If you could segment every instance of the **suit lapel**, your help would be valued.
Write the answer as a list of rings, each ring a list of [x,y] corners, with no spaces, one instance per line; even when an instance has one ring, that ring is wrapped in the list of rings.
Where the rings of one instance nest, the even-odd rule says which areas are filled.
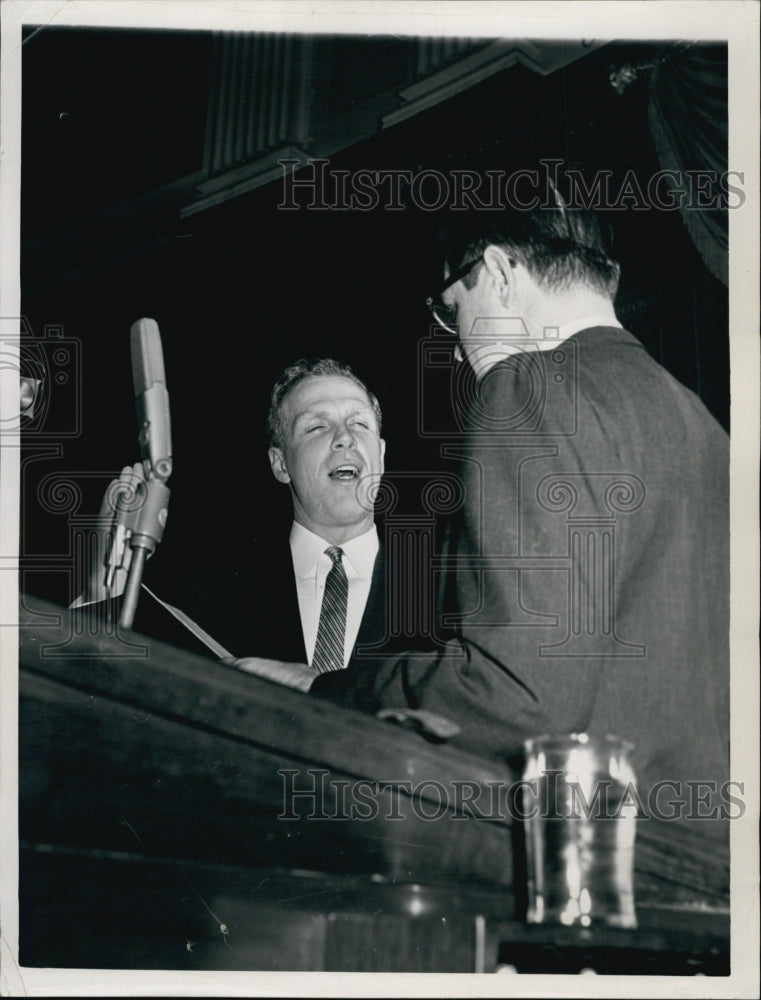
[[[272,607],[272,633],[276,635],[275,648],[279,651],[276,658],[289,662],[307,663],[307,659],[300,614],[297,590],[290,545],[287,541],[282,554],[277,560],[277,564],[280,569],[279,578],[270,596]]]
[[[387,569],[385,553],[382,545],[378,551],[374,564],[370,590],[354,648],[354,652],[366,646],[376,646],[384,641],[386,633],[386,589]]]
[[[225,626],[220,628],[219,640],[228,645],[222,637],[225,632],[231,637],[229,648],[238,656],[256,656],[288,662],[307,663],[290,545],[286,538],[285,544],[268,545],[256,542],[249,568],[243,573],[236,574],[226,591],[229,596],[226,602],[220,594],[219,601],[225,603]]]

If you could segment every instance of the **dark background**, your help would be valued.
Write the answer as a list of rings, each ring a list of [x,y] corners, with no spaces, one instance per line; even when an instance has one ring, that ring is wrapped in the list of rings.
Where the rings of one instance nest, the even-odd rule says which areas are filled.
[[[285,366],[302,355],[333,356],[349,362],[379,397],[384,413],[388,471],[440,469],[439,442],[418,434],[420,387],[443,429],[451,426],[448,384],[440,375],[419,371],[418,343],[431,334],[425,297],[441,283],[435,215],[408,204],[403,211],[283,211],[281,180],[182,220],[172,203],[158,201],[139,223],[127,212],[107,227],[96,225],[98,212],[159,189],[201,168],[211,42],[207,33],[47,29],[28,30],[23,52],[22,309],[36,346],[61,383],[51,379],[42,417],[28,427],[23,460],[22,587],[64,603],[71,599],[72,517],[95,512],[108,478],[138,458],[129,351],[129,327],[138,317],[153,316],[161,329],[172,410],[174,458],[170,519],[162,546],[145,573],[171,601],[177,569],[196,551],[198,573],[210,556],[234,566],[251,537],[288,528],[291,505],[270,474],[263,427],[271,384]],[[619,96],[609,82],[609,72],[627,61],[642,63],[662,50],[630,42],[609,44],[547,77],[517,66],[331,157],[331,169],[514,169],[532,158],[558,157],[590,178],[598,168],[613,171],[612,190],[630,167],[646,182],[659,166],[647,124],[647,83],[644,75]],[[677,213],[652,210],[609,213],[623,275],[617,305],[620,319],[675,376],[698,393],[722,425],[729,424],[727,290],[706,270]],[[370,88],[404,56],[405,39],[325,37],[317,53],[326,65],[343,67],[357,92]],[[74,482],[82,497],[74,508],[59,491],[63,481]],[[330,100],[339,108],[348,99],[333,75]],[[50,326],[63,332],[63,345],[44,335]]]

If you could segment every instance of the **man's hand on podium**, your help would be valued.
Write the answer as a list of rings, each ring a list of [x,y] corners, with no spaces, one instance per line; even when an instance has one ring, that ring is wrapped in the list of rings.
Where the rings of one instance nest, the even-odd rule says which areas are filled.
[[[306,664],[290,663],[254,657],[222,659],[225,664],[274,682],[304,692],[308,691],[316,675],[314,670]]]

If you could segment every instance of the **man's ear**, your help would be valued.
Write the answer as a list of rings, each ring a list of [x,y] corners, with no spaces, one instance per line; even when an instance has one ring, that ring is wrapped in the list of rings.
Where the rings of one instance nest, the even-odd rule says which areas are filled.
[[[510,299],[515,278],[514,263],[507,252],[501,247],[494,245],[490,245],[483,251],[483,260],[487,272],[494,281],[496,290],[501,302],[506,306]]]
[[[380,445],[380,458],[381,456],[380,469],[382,475],[385,470],[385,458],[386,444],[385,439],[381,438],[379,439]]]
[[[287,469],[285,457],[281,449],[274,446],[268,450],[268,455],[273,474],[277,481],[286,484],[291,482]]]

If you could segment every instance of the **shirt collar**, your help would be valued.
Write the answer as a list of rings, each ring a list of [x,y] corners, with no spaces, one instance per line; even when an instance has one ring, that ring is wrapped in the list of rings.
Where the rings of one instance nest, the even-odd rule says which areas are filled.
[[[532,350],[543,351],[553,350],[564,341],[580,331],[597,327],[618,328],[623,329],[615,314],[611,313],[589,314],[570,321],[557,327],[545,328],[545,335],[540,339],[529,341]],[[506,341],[499,345],[487,344],[482,358],[477,350],[470,361],[478,381],[498,363],[511,355],[525,353],[527,349],[522,343],[512,344]]]
[[[330,543],[294,520],[290,534],[290,544],[296,578],[316,577],[318,563]],[[366,532],[340,545],[344,555],[343,562],[347,570],[351,570],[360,578],[371,579],[379,544],[376,527],[374,523]]]
[[[583,330],[590,329],[594,327],[621,328],[623,327],[614,314],[591,314],[579,318],[562,325],[558,328],[557,337],[560,340],[566,339]]]

